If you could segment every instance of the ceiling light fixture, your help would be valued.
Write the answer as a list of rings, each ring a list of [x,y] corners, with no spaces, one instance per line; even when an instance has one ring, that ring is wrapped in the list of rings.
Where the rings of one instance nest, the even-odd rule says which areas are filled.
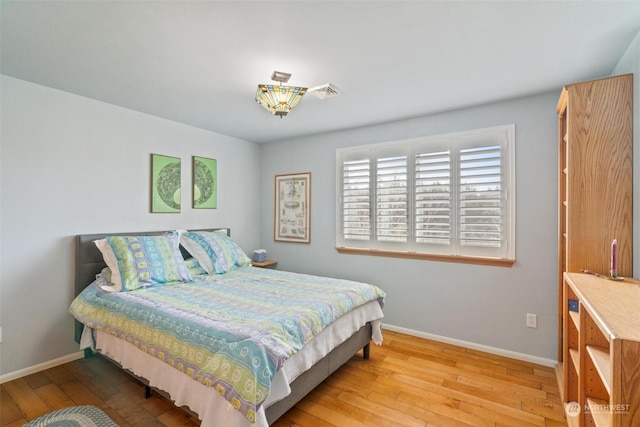
[[[274,71],[271,77],[272,80],[281,83],[277,85],[259,84],[257,90],[255,100],[261,104],[266,109],[275,115],[282,117],[286,116],[298,103],[307,90],[307,87],[287,86],[282,86],[283,82],[287,83],[292,74]]]

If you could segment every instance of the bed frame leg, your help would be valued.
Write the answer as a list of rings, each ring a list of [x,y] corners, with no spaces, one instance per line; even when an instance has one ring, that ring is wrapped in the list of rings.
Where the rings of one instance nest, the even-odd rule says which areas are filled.
[[[146,399],[150,398],[152,393],[151,390],[150,386],[146,385],[144,387],[144,398]]]
[[[370,342],[363,347],[363,357],[366,361],[367,360],[370,358]]]

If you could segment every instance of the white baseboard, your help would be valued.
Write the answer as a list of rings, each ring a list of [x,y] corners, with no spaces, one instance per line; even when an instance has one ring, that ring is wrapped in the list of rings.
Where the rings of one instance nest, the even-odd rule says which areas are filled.
[[[554,367],[558,362],[555,360],[516,352],[499,348],[479,344],[438,335],[423,332],[410,329],[387,324],[383,324],[382,327],[389,330],[445,343],[494,354],[545,366]]]
[[[84,351],[80,351],[75,353],[52,360],[16,371],[5,374],[0,376],[0,384],[7,382],[29,375],[51,368],[76,360],[80,359],[84,357]]]
[[[441,342],[490,353],[502,356],[525,361],[549,367],[553,367],[557,364],[557,360],[548,359],[498,348],[483,345],[470,342],[437,335],[414,330],[387,324],[383,324],[382,327],[389,330]],[[79,352],[13,372],[5,374],[0,376],[0,384],[70,362],[84,357],[84,351]]]

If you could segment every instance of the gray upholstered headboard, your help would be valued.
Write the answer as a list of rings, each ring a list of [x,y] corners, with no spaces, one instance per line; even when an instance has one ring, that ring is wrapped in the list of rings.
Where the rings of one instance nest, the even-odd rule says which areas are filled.
[[[93,242],[108,236],[133,236],[131,235],[144,236],[159,235],[168,231],[128,232],[76,235],[75,278],[75,290],[74,295],[77,295],[95,280],[97,274],[106,266],[101,253]],[[76,321],[75,324],[75,341],[80,342],[83,325]],[[230,237],[230,228],[219,228],[202,229],[190,231],[204,231],[225,230]],[[181,246],[180,248],[185,258],[191,257]]]

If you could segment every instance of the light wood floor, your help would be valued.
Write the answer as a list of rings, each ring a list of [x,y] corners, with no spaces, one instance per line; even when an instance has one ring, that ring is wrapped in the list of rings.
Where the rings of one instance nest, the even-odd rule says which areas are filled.
[[[356,356],[277,421],[272,427],[429,426],[566,426],[554,371],[546,367],[393,332],[385,330],[383,346],[379,347],[372,345],[371,358],[366,360]],[[143,387],[99,356],[73,362],[3,384],[1,388],[0,425],[10,427],[19,426],[50,411],[76,405],[94,405],[102,409],[121,426],[198,426],[200,422],[155,393],[150,399],[143,399]]]

